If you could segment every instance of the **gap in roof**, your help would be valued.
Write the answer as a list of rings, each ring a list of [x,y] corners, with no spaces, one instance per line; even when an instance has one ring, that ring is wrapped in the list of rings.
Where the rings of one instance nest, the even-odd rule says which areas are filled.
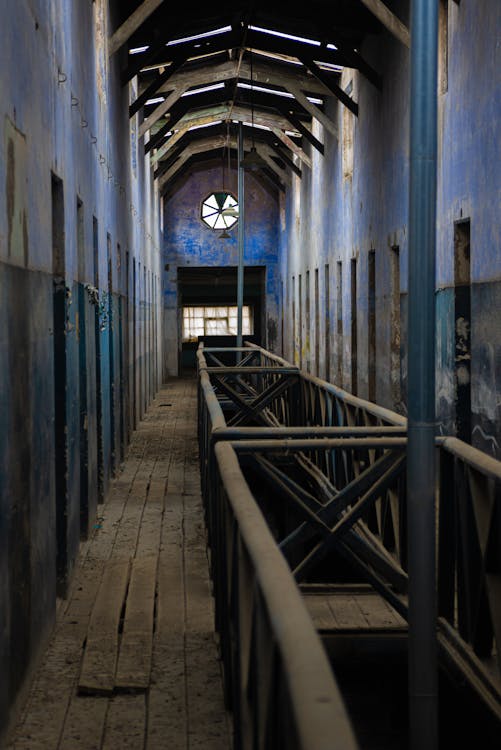
[[[145,66],[141,68],[140,72],[150,72],[162,68],[166,68],[172,65],[172,61],[163,61],[151,65]],[[221,51],[217,51],[215,52],[209,52],[205,54],[198,55],[194,57],[188,57],[186,62],[190,62],[195,60],[198,61],[212,57],[221,55]]]
[[[296,41],[307,44],[315,46],[321,46],[321,42],[319,41],[294,35],[292,35],[282,32],[257,26],[249,25],[248,29],[255,31],[287,39],[292,41]]]
[[[193,131],[193,130],[211,127],[215,125],[220,124],[224,121],[222,120],[213,120],[215,121],[206,124],[196,125],[193,126],[189,128],[189,131]]]
[[[182,97],[185,97],[209,91],[214,90],[220,89],[225,87],[225,83],[218,83],[198,88],[189,90],[182,94]]]
[[[244,83],[239,81],[236,87],[247,89],[254,90],[279,96],[291,99],[295,99],[294,95],[288,92],[270,88],[266,88],[258,85]],[[323,105],[323,100],[315,97],[307,96],[307,98],[311,103]]]
[[[219,35],[231,30],[233,28],[230,26],[225,26],[199,34],[172,40],[166,43],[166,46],[171,46],[192,41],[195,41]]]

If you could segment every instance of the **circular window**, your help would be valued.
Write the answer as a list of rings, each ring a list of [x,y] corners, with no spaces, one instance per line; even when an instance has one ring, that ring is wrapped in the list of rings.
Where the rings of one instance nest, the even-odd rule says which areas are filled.
[[[212,193],[202,202],[201,211],[201,217],[203,222],[212,229],[217,230],[223,230],[231,228],[238,220],[238,203],[235,197],[229,192],[221,191]]]

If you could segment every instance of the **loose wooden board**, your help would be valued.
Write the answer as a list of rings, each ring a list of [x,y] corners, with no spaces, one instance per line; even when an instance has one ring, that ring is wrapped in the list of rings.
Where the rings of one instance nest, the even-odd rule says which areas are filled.
[[[79,693],[104,694],[111,694],[114,688],[118,645],[120,616],[128,584],[130,564],[129,560],[109,561],[104,570],[103,576],[89,622],[85,651],[78,684]]]

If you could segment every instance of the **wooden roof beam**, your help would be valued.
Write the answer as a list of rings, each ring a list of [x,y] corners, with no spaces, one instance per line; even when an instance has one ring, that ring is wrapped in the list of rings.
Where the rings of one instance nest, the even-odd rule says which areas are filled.
[[[272,132],[294,153],[299,157],[301,161],[305,164],[311,169],[312,163],[310,157],[296,144],[289,138],[289,136],[277,127],[273,127]]]
[[[358,116],[358,104],[351,99],[339,86],[331,81],[326,82],[323,72],[313,60],[312,58],[303,54],[299,59],[300,59],[304,66],[308,68],[312,74],[325,84],[329,88],[333,95],[337,97],[352,113]]]
[[[161,86],[166,84],[167,81],[173,77],[176,72],[184,63],[187,59],[185,55],[181,55],[172,62],[163,73],[159,73],[151,83],[147,86],[130,106],[129,109],[129,118],[135,115],[149,99],[153,97]],[[171,85],[169,91],[177,88],[177,85]]]
[[[409,30],[400,20],[381,0],[360,0],[363,4],[381,23],[385,28],[403,44],[410,49],[410,35]]]
[[[311,102],[303,92],[300,87],[293,83],[288,83],[287,87],[289,91],[311,116],[321,123],[323,127],[327,130],[338,140],[338,129],[336,125],[318,106]]]
[[[161,191],[166,182],[177,172],[180,166],[185,163],[187,159],[196,154],[213,151],[218,149],[222,149],[226,144],[226,136],[222,135],[214,138],[205,139],[201,141],[191,144],[184,149],[178,160],[173,163],[169,170],[159,179],[158,186]],[[235,147],[235,139],[230,139],[230,146]]]
[[[144,0],[141,4],[113,34],[110,38],[109,43],[109,55],[111,56],[121,48],[135,32],[163,2],[163,0]]]

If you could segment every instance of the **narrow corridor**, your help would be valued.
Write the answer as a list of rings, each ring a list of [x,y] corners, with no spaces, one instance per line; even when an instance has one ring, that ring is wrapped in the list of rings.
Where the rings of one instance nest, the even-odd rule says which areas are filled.
[[[33,680],[24,711],[10,741],[8,750],[105,750],[132,748],[136,750],[185,749],[223,750],[230,747],[230,726],[223,702],[221,674],[213,627],[213,612],[199,480],[196,437],[196,380],[172,380],[163,386],[132,438],[127,459],[113,482],[106,503],[99,507],[96,525],[89,541],[84,543],[67,600],[59,602],[57,624],[52,641]]]

